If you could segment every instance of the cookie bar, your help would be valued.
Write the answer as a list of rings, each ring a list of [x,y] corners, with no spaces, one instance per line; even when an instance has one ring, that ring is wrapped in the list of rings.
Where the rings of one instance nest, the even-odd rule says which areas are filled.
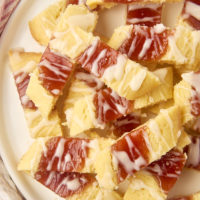
[[[157,3],[153,3],[155,4],[136,4],[128,5],[127,8],[127,15],[126,24],[140,25],[143,26],[150,26],[150,27],[161,23],[161,16],[162,12],[163,4]]]
[[[174,148],[165,155],[162,156],[159,160],[152,163],[144,170],[136,173],[135,175],[136,176],[131,178],[131,181],[129,186],[124,196],[124,200],[129,200],[136,199],[140,200],[147,199],[158,200],[156,199],[165,200],[166,198],[168,193],[175,183],[180,175],[186,161],[186,156],[181,151]]]
[[[30,31],[33,37],[39,44],[47,46],[49,41],[52,37],[52,35],[55,30],[58,23],[64,23],[71,25],[80,27],[86,31],[93,31],[96,25],[97,21],[97,17],[98,17],[96,12],[89,11],[87,7],[82,4],[80,5],[76,5],[74,4],[78,4],[78,2],[73,2],[73,6],[70,1],[65,0],[61,0],[51,5],[32,19],[29,23],[29,25]],[[59,22],[59,20],[62,20],[62,22]]]
[[[149,106],[151,106],[160,102],[170,100],[168,99],[172,99],[173,95],[173,73],[172,68],[163,68],[156,70],[153,72],[160,80],[162,84],[152,91],[134,100],[134,108],[136,109],[140,109]]]
[[[73,59],[77,58],[76,61],[83,68],[87,71],[91,73],[102,80],[106,85],[115,91],[121,96],[125,97],[129,100],[132,100],[142,95],[156,87],[160,84],[159,78],[148,71],[139,64],[129,60],[123,55],[113,49],[112,49],[91,34],[84,31],[77,27],[73,28],[71,27],[65,32],[59,33],[57,38],[50,40],[50,47],[56,51],[58,51],[64,55],[66,55]],[[114,69],[119,68],[120,65],[120,69],[116,70]]]
[[[49,119],[43,117],[38,109],[35,105],[28,97],[26,94],[27,87],[29,83],[30,79],[30,74],[37,66],[41,57],[41,53],[34,53],[14,50],[10,50],[9,55],[10,63],[19,95],[22,106],[24,110],[25,118],[26,118],[28,127],[30,131],[30,135],[35,138],[37,137],[54,136],[61,136],[62,132],[61,128],[60,121],[58,114],[56,110],[53,111],[49,117]]]
[[[106,88],[98,91],[92,95],[86,96],[83,97],[75,102],[73,107],[70,112],[70,118],[68,118],[69,127],[71,136],[74,136],[84,131],[88,130],[92,128],[104,128],[105,124],[123,116],[124,116],[132,111],[133,107],[133,106],[132,102],[125,99],[117,95],[115,92],[108,88]]]
[[[114,140],[100,138],[89,140],[90,139],[68,138],[56,137],[48,139],[48,138],[37,140],[23,157],[18,166],[18,170],[34,172],[39,170],[46,171],[73,172],[97,173],[96,177],[101,187],[109,189],[113,189],[128,176],[130,176],[137,171],[145,167],[150,163],[158,159],[176,145],[181,132],[180,129],[181,126],[180,121],[180,112],[178,107],[173,107],[160,113],[156,118],[149,121],[140,127],[126,134],[115,142]],[[132,154],[129,154],[129,149]]]
[[[62,95],[63,91],[64,88],[69,81],[70,77],[73,72],[74,68],[74,64],[72,63],[68,57],[61,55],[47,47],[41,58],[40,62],[38,66],[34,71],[30,79],[27,90],[26,92],[28,96],[34,103],[37,106],[41,113],[44,117],[48,117],[51,112],[53,109],[57,101],[59,96]]]
[[[31,33],[33,37],[39,44],[47,46],[48,43],[56,26],[57,22],[57,21],[62,13],[63,13],[67,5],[67,1],[65,0],[61,0],[51,5],[47,8],[32,19],[29,23],[29,28]]]
[[[35,141],[24,156],[22,158],[18,166],[18,170],[25,171],[32,173],[39,171],[50,171],[65,172],[69,172],[94,173],[94,164],[96,159],[96,155],[104,148],[114,143],[114,140],[110,139],[102,138],[93,139],[71,138],[55,137],[50,138],[40,138]]]
[[[167,152],[171,149],[176,146],[179,137],[181,133],[180,129],[181,127],[181,115],[180,110],[177,106],[164,110],[162,110],[158,116],[153,119],[151,119],[141,126],[137,128],[129,133],[125,134],[122,138],[118,139],[116,143],[112,145],[111,150],[113,156],[114,166],[117,172],[118,178],[119,182],[120,181],[124,180],[127,176],[132,174],[137,171],[145,167],[150,163],[158,159]]]
[[[191,73],[186,73],[182,75],[183,79],[184,80],[180,81],[176,86],[175,84],[174,93],[174,98],[175,104],[179,105],[182,107],[183,123],[186,123],[198,117],[200,113],[199,104],[199,79],[200,75],[199,72],[189,72]]]
[[[180,129],[181,125],[180,120],[180,112],[177,107],[173,107],[167,110],[166,110],[161,113],[155,118],[151,120],[137,128],[124,135],[115,142],[111,147],[106,148],[97,155],[97,159],[95,163],[95,170],[97,174],[96,178],[98,181],[100,186],[110,189],[114,189],[119,183],[123,181],[128,177],[132,176],[138,171],[144,168],[154,161],[158,159],[172,148],[176,146],[179,137],[181,133]],[[173,121],[178,117],[178,121]]]
[[[192,69],[197,67],[199,62],[200,35],[198,31],[192,31],[188,29],[183,26],[178,26],[173,29],[169,29],[165,27],[161,24],[158,24],[152,27],[148,27],[136,25],[132,26],[122,26],[116,29],[109,42],[108,43],[111,47],[121,52],[126,54],[129,58],[136,61],[149,62],[165,63],[179,65],[180,68],[183,65],[189,65],[186,67]]]

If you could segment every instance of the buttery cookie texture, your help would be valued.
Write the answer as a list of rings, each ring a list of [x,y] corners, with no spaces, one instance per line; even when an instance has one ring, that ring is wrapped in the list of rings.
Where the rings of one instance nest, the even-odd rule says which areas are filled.
[[[17,167],[20,173],[25,172],[38,182],[64,199],[77,200],[200,200],[199,193],[169,197],[169,193],[181,175],[183,169],[199,171],[200,167],[200,56],[200,3],[196,0],[186,0],[173,28],[166,26],[163,17],[166,2],[177,2],[170,0],[161,1],[157,0],[144,1],[128,0],[58,0],[29,21],[30,32],[35,41],[46,48],[43,52],[28,52],[18,49],[10,49],[9,54],[10,65],[19,99],[23,109],[30,135],[34,140],[32,144],[24,154],[20,160]],[[124,24],[116,28],[110,38],[102,39],[102,32],[98,34],[99,17],[103,9],[112,9],[119,4],[124,4],[127,10],[125,17]]]

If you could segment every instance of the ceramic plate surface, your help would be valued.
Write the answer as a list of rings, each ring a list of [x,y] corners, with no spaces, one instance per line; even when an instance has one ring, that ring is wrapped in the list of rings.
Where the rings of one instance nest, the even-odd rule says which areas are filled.
[[[22,0],[9,22],[2,36],[0,43],[0,151],[5,164],[12,178],[21,192],[27,200],[57,200],[62,199],[49,190],[44,187],[25,174],[16,170],[17,164],[20,158],[25,152],[33,141],[30,137],[28,131],[22,108],[20,103],[12,74],[9,68],[8,57],[8,49],[22,47],[27,51],[42,51],[45,49],[38,45],[32,38],[28,28],[28,21],[50,4],[56,0]],[[119,6],[110,11],[102,11],[98,24],[97,30],[106,36],[111,35],[113,29],[119,25],[124,23],[125,15],[125,6]],[[192,172],[184,172],[183,175],[171,193],[188,194],[200,190],[200,173]],[[172,23],[174,16],[178,14],[177,10],[180,10],[180,4],[174,5],[168,5],[165,9],[169,9],[172,14],[164,15],[166,19],[166,23]]]

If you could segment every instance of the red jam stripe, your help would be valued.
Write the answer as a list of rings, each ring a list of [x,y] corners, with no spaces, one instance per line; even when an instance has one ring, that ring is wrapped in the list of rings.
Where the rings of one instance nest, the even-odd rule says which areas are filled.
[[[159,24],[161,23],[162,5],[163,4],[152,4],[140,5],[136,5],[132,4],[134,5],[128,5],[127,8],[127,19],[126,23],[129,24],[138,25],[147,26],[151,27],[157,24]]]
[[[192,136],[191,139],[191,144],[190,144],[184,148],[184,152],[186,153],[188,158],[186,163],[186,167],[191,168],[192,168],[200,170],[200,137],[198,136]]]
[[[37,107],[35,105],[29,98],[26,94],[26,91],[30,80],[30,76],[29,73],[25,72],[18,72],[20,73],[16,73],[14,76],[15,81],[18,92],[22,106],[23,106],[23,108],[33,109],[37,109]]]
[[[109,122],[126,115],[127,114],[131,112],[133,106],[131,102],[122,97],[121,97],[115,92],[109,88],[105,88],[97,92],[94,97],[94,104],[96,108],[96,117],[99,123],[105,123]]]
[[[43,171],[48,171],[69,172],[76,172],[80,170],[84,167],[85,163],[85,160],[88,156],[89,146],[88,148],[89,143],[89,140],[87,139],[71,138],[56,137],[49,139],[46,144],[46,148],[42,155],[39,165],[38,170]]]
[[[77,61],[80,65],[81,63],[81,67],[90,73],[91,73],[97,77],[102,77],[104,73],[104,72],[107,68],[116,64],[117,64],[117,59],[120,54],[115,50],[111,48],[110,47],[99,40],[95,40],[77,59]]]
[[[118,137],[122,136],[124,133],[129,132],[134,129],[138,127],[140,124],[141,126],[141,119],[140,115],[134,113],[130,113],[132,114],[129,114],[118,119],[114,122],[113,121],[112,127],[114,134]]]
[[[154,175],[158,181],[160,186],[165,193],[166,193],[166,195],[176,182],[181,173],[186,161],[186,158],[182,152],[176,149],[173,149],[170,151],[165,155],[161,157],[162,158],[150,164],[146,169],[148,171]]]
[[[92,175],[88,174],[74,173],[61,173],[53,171],[39,171],[35,173],[34,178],[39,182],[60,196],[64,198],[69,197],[75,194],[79,194],[82,192],[90,185],[95,181],[95,179]]]
[[[148,138],[147,134],[148,128],[144,126],[138,129],[131,132],[127,134],[116,142],[111,148],[112,155],[113,159],[113,163],[117,168],[118,181],[120,182],[124,180],[128,175],[132,175],[135,172],[145,167],[149,164],[149,159]]]
[[[166,53],[168,48],[168,44],[169,30],[165,29],[164,25],[159,24],[157,26],[151,27],[135,25],[133,27],[129,37],[125,40],[119,48],[118,50],[122,53],[125,54],[131,59],[135,61],[154,61],[158,60]]]
[[[198,30],[200,30],[200,1],[198,0],[185,0],[184,7],[182,12],[182,16],[185,21],[191,26],[195,29]]]
[[[39,79],[42,83],[43,87],[48,90],[51,94],[55,96],[59,96],[61,94],[64,87],[67,81],[68,80],[73,68],[73,64],[71,62],[67,57],[54,52],[53,52],[48,46],[42,56],[39,66]]]
[[[89,73],[83,69],[80,68],[80,70],[79,68],[75,74],[75,78],[86,83],[89,87],[93,88],[97,91],[103,88],[104,86],[105,88],[105,84],[93,75]]]

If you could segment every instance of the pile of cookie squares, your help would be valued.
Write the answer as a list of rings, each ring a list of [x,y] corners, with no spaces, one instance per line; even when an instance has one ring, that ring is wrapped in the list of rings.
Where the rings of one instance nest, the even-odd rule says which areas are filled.
[[[167,27],[163,20],[163,11],[167,3],[175,3],[168,0],[163,1],[153,0],[146,1],[126,0],[90,0],[84,1],[68,0],[59,0],[45,9],[31,20],[28,25],[32,36],[38,44],[45,47],[44,52],[27,52],[17,49],[10,49],[9,54],[10,64],[14,79],[31,137],[36,139],[18,163],[18,170],[27,173],[44,186],[61,197],[70,200],[131,200],[200,199],[200,193],[177,197],[169,198],[168,194],[173,187],[183,171],[188,168],[198,171],[200,167],[200,88],[199,84],[200,76],[200,0],[184,0],[183,7],[174,27]],[[96,28],[101,10],[110,10],[122,4],[126,6],[125,24],[116,28],[110,39],[99,33]]]

